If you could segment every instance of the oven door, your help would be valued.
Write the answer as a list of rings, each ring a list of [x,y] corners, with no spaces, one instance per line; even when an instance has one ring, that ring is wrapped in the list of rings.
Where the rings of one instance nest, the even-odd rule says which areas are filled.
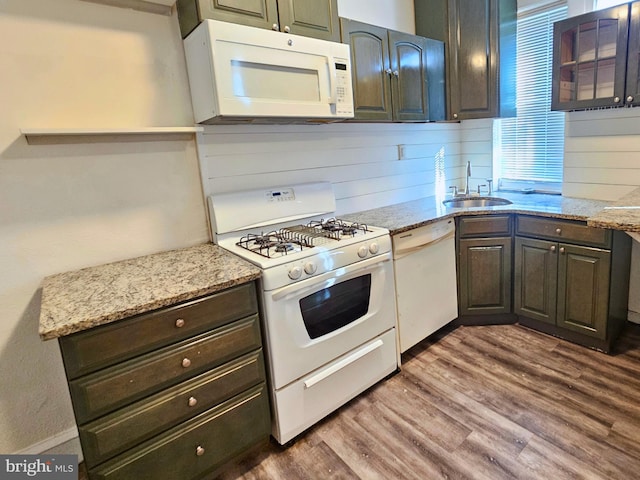
[[[275,290],[264,292],[265,327],[272,382],[275,389],[280,388],[396,326],[396,308],[391,254],[370,258],[337,270]]]

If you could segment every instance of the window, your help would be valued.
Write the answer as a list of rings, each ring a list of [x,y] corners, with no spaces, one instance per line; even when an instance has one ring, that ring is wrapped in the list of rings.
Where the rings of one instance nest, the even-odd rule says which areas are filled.
[[[495,120],[494,125],[494,175],[498,180],[498,188],[502,190],[531,188],[538,191],[560,193],[563,173],[564,138],[564,112],[550,112],[551,95],[553,44],[553,23],[567,17],[567,6],[556,4],[552,7],[519,15],[517,22],[516,97],[517,117]]]

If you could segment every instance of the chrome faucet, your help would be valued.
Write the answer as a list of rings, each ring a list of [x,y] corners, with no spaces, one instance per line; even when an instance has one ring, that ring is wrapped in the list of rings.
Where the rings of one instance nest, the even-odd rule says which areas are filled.
[[[468,196],[470,193],[470,182],[469,182],[471,175],[471,166],[470,161],[467,162],[466,171],[466,184],[464,192],[464,194]]]

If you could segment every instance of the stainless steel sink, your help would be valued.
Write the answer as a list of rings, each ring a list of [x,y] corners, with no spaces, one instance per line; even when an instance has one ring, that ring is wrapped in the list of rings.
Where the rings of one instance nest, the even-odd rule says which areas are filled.
[[[492,206],[509,205],[514,203],[506,199],[494,197],[466,197],[464,198],[451,198],[442,202],[446,207],[457,208],[486,207]]]

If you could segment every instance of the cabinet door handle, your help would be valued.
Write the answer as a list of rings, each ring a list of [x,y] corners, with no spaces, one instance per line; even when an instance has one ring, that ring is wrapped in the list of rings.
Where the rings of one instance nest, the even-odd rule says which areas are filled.
[[[561,228],[557,228],[555,231],[556,234],[560,235],[562,232]]]
[[[389,76],[390,75],[392,74],[392,70],[390,68],[386,68],[388,69],[385,69],[385,74],[386,72]]]
[[[614,103],[619,103],[620,101],[620,97],[616,96],[615,98],[614,96]]]
[[[184,327],[185,323],[185,320],[181,318],[180,318],[176,320],[175,323],[176,328],[180,328]]]
[[[201,456],[205,453],[205,449],[201,446],[199,444],[196,449],[196,454],[197,456]]]
[[[453,116],[454,119],[457,119],[458,118],[458,114],[456,113],[454,113]]]
[[[182,361],[181,363],[182,367],[187,368],[190,366],[191,366],[191,360],[185,357]]]
[[[277,31],[279,30],[279,28],[278,24],[274,23],[272,26],[272,30]]]
[[[394,70],[393,73],[394,76],[397,77],[399,76],[399,72],[398,70]]]
[[[550,251],[553,252],[557,251],[556,250],[556,246],[554,245],[553,245],[550,247]]]
[[[192,396],[188,399],[188,406],[191,407],[198,405],[196,404],[198,403],[196,398]]]
[[[290,28],[289,26],[285,26],[283,30],[286,33],[290,33]]]
[[[564,247],[560,247],[559,252],[561,253],[559,254],[563,254],[565,253],[565,249]]]
[[[628,103],[632,103],[634,99],[634,97],[630,95],[629,95],[626,100]]]

